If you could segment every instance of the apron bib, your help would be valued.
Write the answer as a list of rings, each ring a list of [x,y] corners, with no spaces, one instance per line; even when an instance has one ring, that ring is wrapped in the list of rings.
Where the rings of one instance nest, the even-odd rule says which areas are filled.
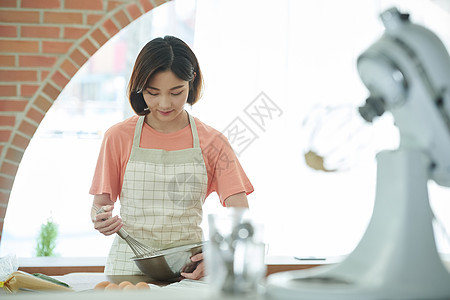
[[[195,243],[202,241],[202,230],[200,226],[202,219],[202,205],[206,195],[208,178],[194,119],[188,113],[193,139],[193,148],[173,151],[167,151],[160,149],[145,149],[139,147],[144,120],[144,116],[139,117],[135,130],[132,149],[129,160],[126,167],[120,199],[121,204],[120,213],[126,231],[137,240],[151,247],[161,249]],[[105,267],[105,273],[109,275],[143,274],[130,258],[136,256],[125,241],[116,235],[110,250]]]

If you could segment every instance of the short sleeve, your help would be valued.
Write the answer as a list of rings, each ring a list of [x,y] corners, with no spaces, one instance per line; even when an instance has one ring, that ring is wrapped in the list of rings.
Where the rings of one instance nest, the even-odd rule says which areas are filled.
[[[122,173],[122,164],[124,152],[123,146],[118,137],[114,135],[114,130],[109,129],[106,133],[102,142],[99,155],[97,162],[91,187],[89,193],[93,195],[106,193],[110,194],[111,201],[115,202],[120,194]]]
[[[239,193],[244,192],[248,195],[254,191],[253,187],[242,167],[232,147],[224,135],[217,131],[204,140],[209,142],[202,146],[202,150],[206,165],[208,174],[208,182],[209,180],[207,195],[213,192],[218,194],[221,204],[225,206],[224,200],[232,195]]]

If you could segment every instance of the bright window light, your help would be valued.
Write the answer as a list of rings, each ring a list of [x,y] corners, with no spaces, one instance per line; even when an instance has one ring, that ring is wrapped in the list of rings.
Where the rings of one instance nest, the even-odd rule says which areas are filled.
[[[204,0],[175,0],[156,8],[128,26],[101,48],[72,79],[45,117],[25,153],[15,180],[4,224],[0,255],[14,254],[22,258],[35,256],[36,239],[41,225],[50,218],[58,225],[59,234],[55,251],[61,256],[107,256],[113,237],[106,237],[94,230],[89,215],[93,197],[88,194],[103,134],[112,125],[132,115],[126,96],[126,88],[136,56],[145,43],[157,36],[175,35],[189,43],[197,55],[205,78],[205,93],[198,103],[187,111],[233,139],[231,128],[242,125],[249,130],[245,139],[232,144],[256,191],[248,197],[254,216],[263,221],[269,255],[326,256],[344,255],[352,251],[362,236],[371,217],[375,194],[376,163],[375,153],[383,149],[395,148],[398,143],[398,135],[392,119],[388,114],[370,126],[361,120],[353,109],[363,103],[368,94],[356,71],[356,58],[381,35],[383,27],[378,14],[393,5],[410,14],[412,20],[433,30],[450,50],[450,15],[430,0],[393,1],[323,0],[316,1]],[[450,242],[446,231],[450,232],[450,189],[429,183],[431,204],[442,226],[435,227],[439,250],[450,254]],[[343,170],[336,172],[322,172],[308,168],[303,155],[313,147],[327,157],[327,168]],[[204,214],[220,211],[219,198],[214,194],[205,201]]]

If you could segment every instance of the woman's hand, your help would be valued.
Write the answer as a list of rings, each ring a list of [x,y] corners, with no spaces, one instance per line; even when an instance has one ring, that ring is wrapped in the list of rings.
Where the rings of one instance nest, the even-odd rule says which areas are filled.
[[[181,275],[182,276],[187,279],[199,280],[200,279],[205,276],[205,267],[203,259],[203,253],[199,253],[191,257],[191,261],[196,262],[200,262],[192,273],[188,273],[182,272]]]
[[[101,233],[107,236],[111,235],[117,232],[122,228],[123,224],[122,219],[117,216],[112,217],[112,213],[114,208],[114,204],[109,198],[109,194],[102,194],[100,195],[95,195],[91,212],[91,218],[95,229]],[[103,212],[98,213],[101,208]]]
[[[123,225],[122,219],[117,216],[112,217],[112,212],[115,207],[111,205],[107,205],[101,207],[104,211],[93,216],[92,220],[94,224],[94,228],[104,235],[108,236],[118,232]]]

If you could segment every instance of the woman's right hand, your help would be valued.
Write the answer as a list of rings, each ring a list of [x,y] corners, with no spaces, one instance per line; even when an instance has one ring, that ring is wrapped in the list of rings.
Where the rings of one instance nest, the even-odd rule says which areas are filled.
[[[111,235],[117,232],[122,228],[123,224],[122,219],[118,216],[112,216],[113,211],[114,207],[114,203],[110,199],[108,194],[102,194],[98,195],[95,195],[91,212],[91,216],[94,227],[97,230],[101,233],[107,236]]]
[[[96,213],[92,220],[94,224],[94,228],[104,235],[108,236],[118,232],[123,225],[122,219],[117,215],[113,217],[112,214],[114,207],[113,205],[102,206],[104,212]]]

